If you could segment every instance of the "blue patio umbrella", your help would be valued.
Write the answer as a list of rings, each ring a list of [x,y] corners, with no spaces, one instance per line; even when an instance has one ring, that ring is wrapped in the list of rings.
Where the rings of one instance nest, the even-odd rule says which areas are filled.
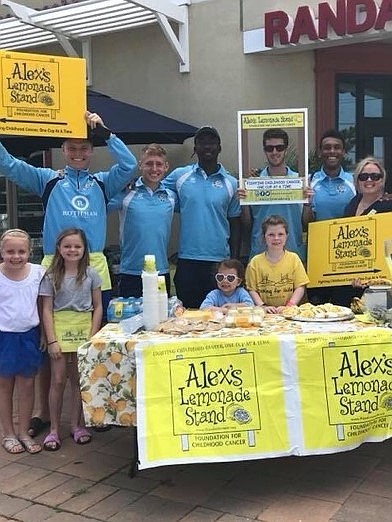
[[[87,107],[89,111],[99,113],[107,126],[127,144],[145,144],[153,142],[163,144],[181,144],[186,139],[193,136],[197,129],[196,127],[138,106],[123,102],[96,91],[87,89]],[[0,136],[1,141],[10,153],[16,156],[28,157],[32,152],[60,147],[64,138],[57,138],[41,136],[34,137],[24,136]],[[104,145],[104,141],[94,137],[94,146]]]

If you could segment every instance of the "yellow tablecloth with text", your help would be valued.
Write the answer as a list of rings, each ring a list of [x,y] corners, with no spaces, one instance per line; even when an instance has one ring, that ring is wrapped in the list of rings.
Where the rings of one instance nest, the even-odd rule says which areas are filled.
[[[350,450],[367,441],[381,441],[392,436],[392,330],[374,327],[358,332],[259,336],[225,339],[189,339],[160,343],[148,342],[136,344],[138,433],[140,468],[162,465],[265,458],[292,455],[322,454]]]
[[[135,425],[137,415],[140,468],[171,464],[267,458],[289,455],[323,454],[350,450],[367,441],[381,441],[392,436],[392,330],[351,321],[338,323],[308,324],[274,318],[267,319],[261,329],[235,329],[194,336],[189,334],[179,337],[147,332],[131,336],[122,333],[119,325],[109,324],[78,349],[78,354],[83,406],[87,425],[114,424],[125,426]]]

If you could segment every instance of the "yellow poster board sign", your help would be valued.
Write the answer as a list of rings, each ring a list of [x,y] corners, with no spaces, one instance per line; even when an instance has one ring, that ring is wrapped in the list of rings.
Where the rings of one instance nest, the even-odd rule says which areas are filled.
[[[392,214],[388,213],[376,214],[309,223],[308,240],[308,253],[307,272],[310,279],[309,287],[322,287],[340,285],[350,285],[354,278],[359,278],[371,281],[380,278],[392,279]]]
[[[55,56],[0,51],[1,92],[0,101],[0,134],[9,135],[17,135],[86,138],[86,125],[84,121],[84,114],[86,110],[86,68],[84,59]]]

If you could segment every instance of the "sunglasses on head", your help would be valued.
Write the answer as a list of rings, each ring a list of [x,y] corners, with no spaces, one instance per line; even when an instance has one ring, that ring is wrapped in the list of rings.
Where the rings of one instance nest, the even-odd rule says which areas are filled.
[[[274,149],[279,152],[283,152],[286,148],[287,147],[283,144],[278,144],[280,145],[265,145],[264,147],[264,151],[267,152],[273,152]]]
[[[228,274],[226,275],[222,273],[218,273],[215,275],[215,279],[218,283],[222,283],[225,279],[226,280],[230,283],[234,283],[238,278],[239,277],[233,274]]]
[[[359,173],[358,176],[358,180],[361,181],[366,181],[369,179],[372,181],[378,181],[382,179],[383,178],[383,174],[379,172],[373,172],[371,173]]]

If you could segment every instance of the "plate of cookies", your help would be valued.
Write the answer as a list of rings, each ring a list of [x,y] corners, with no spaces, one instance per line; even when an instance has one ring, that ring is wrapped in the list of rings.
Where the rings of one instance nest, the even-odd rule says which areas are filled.
[[[285,307],[280,313],[287,319],[306,322],[321,322],[342,321],[351,319],[354,317],[354,313],[349,308],[329,303],[314,305],[310,303],[305,303],[299,306],[295,306]]]

